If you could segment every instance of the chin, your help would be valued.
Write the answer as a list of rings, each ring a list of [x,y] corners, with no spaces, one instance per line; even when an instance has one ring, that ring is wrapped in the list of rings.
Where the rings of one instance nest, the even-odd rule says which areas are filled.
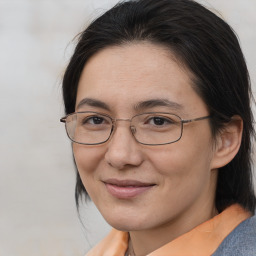
[[[109,221],[109,225],[114,228],[121,231],[127,232],[134,231],[138,231],[143,230],[148,228],[144,227],[144,225],[138,225],[135,223],[126,224],[122,223],[110,223]]]
[[[136,231],[146,229],[148,228],[146,224],[150,222],[149,221],[145,221],[145,219],[141,218],[137,218],[136,213],[132,216],[129,216],[125,214],[117,214],[119,215],[111,214],[110,218],[109,216],[103,216],[108,223],[109,225],[118,230],[123,231],[127,231],[125,232],[132,231]]]

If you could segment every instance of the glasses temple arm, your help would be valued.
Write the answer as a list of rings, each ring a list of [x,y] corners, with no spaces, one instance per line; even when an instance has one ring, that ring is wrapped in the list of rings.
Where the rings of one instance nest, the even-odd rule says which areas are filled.
[[[66,123],[66,117],[64,117],[60,119],[60,122]]]
[[[210,116],[206,116],[193,119],[183,120],[182,119],[182,123],[188,123],[196,121],[198,121],[211,118],[213,116],[208,115]]]

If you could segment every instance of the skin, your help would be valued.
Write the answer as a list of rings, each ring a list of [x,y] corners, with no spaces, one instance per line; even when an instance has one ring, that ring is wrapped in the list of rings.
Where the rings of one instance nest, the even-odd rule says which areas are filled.
[[[89,195],[103,216],[110,225],[117,229],[130,232],[131,241],[136,255],[144,255],[149,253],[185,233],[214,216],[217,212],[214,203],[217,177],[216,156],[217,149],[212,137],[209,119],[184,125],[184,129],[182,137],[178,142],[166,145],[156,146],[148,146],[140,144],[135,140],[129,128],[129,122],[119,121],[113,135],[109,141],[103,144],[95,146],[89,146],[73,143],[73,150],[77,166],[83,183]],[[124,45],[106,48],[91,57],[85,66],[79,82],[76,105],[76,111],[95,111],[107,114],[115,118],[129,118],[141,112],[159,111],[174,113],[184,119],[190,119],[209,115],[206,105],[192,87],[192,76],[188,70],[178,63],[170,52],[163,47],[147,43],[132,43]],[[120,180],[134,180],[154,184],[151,188],[137,196],[125,199],[115,197],[109,193],[104,182],[112,178]],[[140,102],[153,99],[168,100],[180,106],[155,106],[138,110],[134,108]],[[95,99],[104,103],[108,108],[86,104],[78,104],[85,98]]]

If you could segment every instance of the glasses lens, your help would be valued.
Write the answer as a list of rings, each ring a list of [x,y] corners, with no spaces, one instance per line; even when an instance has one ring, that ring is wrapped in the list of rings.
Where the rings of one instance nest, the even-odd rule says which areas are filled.
[[[100,114],[93,112],[80,112],[70,115],[66,119],[66,128],[69,138],[73,141],[78,143],[91,145],[105,142],[109,137],[111,133],[112,126],[112,122],[110,117]]]
[[[144,113],[146,114],[137,115],[132,119],[133,133],[138,142],[145,144],[154,145],[166,144],[174,142],[181,138],[182,131],[182,127],[181,118],[173,114],[157,113]]]

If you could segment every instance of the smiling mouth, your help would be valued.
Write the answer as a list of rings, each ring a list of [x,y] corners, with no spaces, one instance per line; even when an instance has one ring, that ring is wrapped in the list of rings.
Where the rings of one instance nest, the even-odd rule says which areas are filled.
[[[141,181],[129,180],[122,180],[111,179],[104,181],[107,191],[113,196],[119,199],[127,199],[135,197],[149,190],[155,186],[156,184],[140,182]]]

